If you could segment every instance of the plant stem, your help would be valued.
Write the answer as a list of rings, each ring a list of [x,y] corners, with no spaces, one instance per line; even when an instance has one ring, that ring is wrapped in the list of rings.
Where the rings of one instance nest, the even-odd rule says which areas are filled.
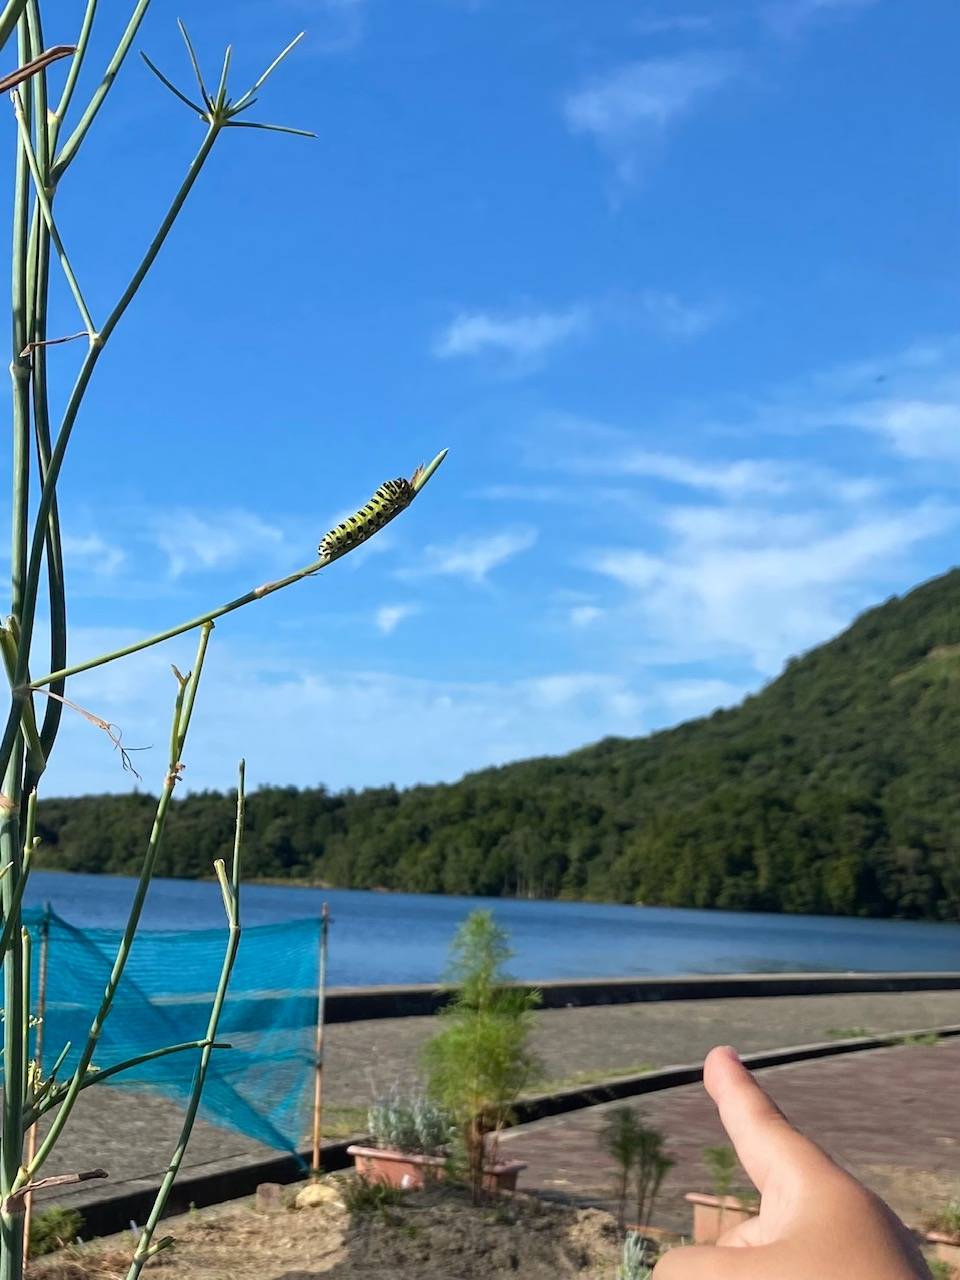
[[[71,101],[76,84],[86,53],[97,8],[97,0],[87,0],[84,16],[76,47],[60,99],[50,125],[49,134],[51,150],[55,149],[59,131]]]
[[[54,671],[31,681],[21,690],[42,688],[47,685],[95,668],[176,637],[252,603],[313,575],[349,552],[351,548],[334,555],[325,555],[285,577],[262,585],[227,603],[168,629],[80,663]],[[447,453],[444,448],[414,482],[415,493],[419,493],[441,464]]]
[[[227,945],[207,1027],[206,1044],[201,1053],[178,1142],[157,1194],[153,1207],[141,1234],[126,1280],[137,1280],[145,1264],[165,1243],[152,1244],[153,1235],[165,1209],[170,1192],[183,1160],[198,1110],[222,1010],[241,935],[239,904],[239,881],[244,819],[244,762],[240,761],[233,861],[229,881],[222,860],[218,859],[215,866],[224,896],[229,932]]]
[[[0,15],[0,50],[4,47],[18,22],[26,4],[26,0],[9,0]]]
[[[19,656],[15,685],[22,686],[28,681],[28,667],[41,569],[51,510],[64,457],[83,397],[99,357],[110,335],[130,303],[160,250],[191,189],[194,184],[220,130],[220,126],[214,122],[209,127],[201,145],[157,232],[123,294],[99,334],[88,349],[70,395],[50,458],[38,505],[23,595],[19,645]],[[15,693],[0,746],[0,771],[4,772],[13,748],[19,717]]]
[[[148,8],[151,0],[139,0],[135,7],[122,36],[99,85],[93,94],[77,125],[56,158],[52,168],[52,180],[55,185],[73,159],[95,119],[127,55]],[[75,86],[68,80],[64,93],[64,97],[58,109],[58,116],[64,111]],[[81,41],[85,30],[89,39],[88,19],[92,25],[94,1],[89,3],[81,35]],[[79,45],[75,59],[79,74],[79,61],[85,52],[85,45]],[[66,94],[69,86],[70,94]]]
[[[11,551],[11,611],[18,620],[21,616],[26,589],[27,557],[27,524],[29,512],[30,426],[30,363],[20,355],[28,340],[27,313],[28,227],[29,205],[29,169],[22,146],[17,152],[14,202],[11,292],[12,310],[12,350],[10,367],[13,402],[13,477]],[[21,62],[28,61],[30,52],[29,33],[25,17],[18,25],[18,49]]]
[[[46,226],[56,248],[64,274],[76,302],[84,325],[92,342],[96,334],[96,329],[55,222],[52,209],[45,186],[45,182],[31,141],[29,127],[24,114],[24,104],[18,89],[13,94],[15,112],[21,143],[34,184],[37,200]]]
[[[2,1131],[2,1151],[0,1155],[0,1197],[5,1198],[14,1190],[19,1172],[24,1135],[22,1100],[26,1065],[23,1058],[23,1020],[26,1015],[22,1001],[22,953],[19,945],[8,945],[3,958],[4,993],[3,1052],[3,1075],[4,1085]],[[4,932],[20,931],[20,906],[23,890],[23,863],[20,842],[20,786],[23,762],[23,746],[20,738],[15,744],[6,767],[3,790],[12,807],[0,815],[0,865],[10,868],[0,883],[5,920]],[[0,1280],[18,1280],[22,1259],[22,1219],[20,1213],[0,1211]]]
[[[168,766],[129,916],[101,1002],[90,1028],[86,1043],[57,1113],[29,1168],[21,1170],[15,1190],[33,1178],[50,1154],[64,1127],[82,1088],[106,1019],[109,1013],[135,937],[162,840],[168,811],[182,766],[181,759],[212,626],[204,626],[201,631],[194,668],[188,677],[179,682],[172,723],[171,748]]]
[[[157,1059],[177,1053],[197,1049],[229,1049],[231,1045],[209,1042],[206,1038],[151,1050],[100,1070],[91,1070],[84,1079],[80,1086],[81,1091],[123,1072]],[[24,1125],[30,1125],[60,1103],[63,1099],[69,1086],[65,1084],[52,1091],[42,1103],[27,1110],[24,1117]]]

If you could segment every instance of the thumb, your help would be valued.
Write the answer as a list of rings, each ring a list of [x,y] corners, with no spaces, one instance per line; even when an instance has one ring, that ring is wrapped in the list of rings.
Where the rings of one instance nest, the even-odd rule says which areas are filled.
[[[838,1167],[818,1146],[795,1129],[742,1063],[732,1047],[724,1046],[712,1050],[705,1061],[704,1082],[707,1091],[717,1105],[721,1121],[747,1174],[762,1195],[772,1170],[812,1177],[839,1172]]]

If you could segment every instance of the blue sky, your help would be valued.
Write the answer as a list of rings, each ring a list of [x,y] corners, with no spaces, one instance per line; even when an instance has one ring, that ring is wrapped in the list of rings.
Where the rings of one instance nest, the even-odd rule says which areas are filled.
[[[360,553],[216,627],[184,776],[189,787],[228,787],[243,753],[253,782],[350,786],[452,779],[472,768],[580,745],[608,734],[640,734],[735,702],[871,605],[951,566],[960,520],[955,53],[960,13],[951,0],[753,0],[659,5],[617,0],[212,0],[180,6],[212,79],[230,39],[238,90],[302,26],[308,35],[262,94],[259,118],[316,130],[315,141],[238,130],[223,136],[157,267],[99,364],[63,480],[74,660],[165,626],[310,560],[322,533],[382,482],[449,446],[448,462],[414,507]],[[110,309],[198,143],[201,125],[132,60],[57,200],[61,226],[96,318]],[[190,666],[192,640],[74,680],[69,695],[123,729],[148,787],[159,785],[173,684],[168,663]],[[97,730],[70,714],[45,786],[48,794],[123,789],[133,784]],[[172,7],[156,0],[138,42],[170,76],[190,83]],[[75,345],[50,350],[56,391],[61,396],[79,356]],[[117,5],[102,16],[97,54],[108,55]],[[69,295],[61,290],[54,325],[77,329]]]

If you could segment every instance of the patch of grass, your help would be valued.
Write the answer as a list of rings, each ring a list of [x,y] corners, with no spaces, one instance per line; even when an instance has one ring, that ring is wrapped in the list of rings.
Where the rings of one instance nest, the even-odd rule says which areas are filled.
[[[863,1038],[871,1036],[875,1034],[871,1029],[857,1026],[849,1027],[830,1028],[826,1029],[825,1034],[826,1038],[839,1040]]]
[[[82,1216],[79,1212],[59,1206],[52,1206],[33,1215],[30,1224],[30,1256],[40,1257],[56,1251],[75,1241],[80,1234],[84,1225]]]
[[[939,1044],[939,1038],[936,1033],[926,1033],[910,1034],[899,1037],[897,1043],[908,1046],[934,1046]]]
[[[953,1198],[944,1205],[927,1215],[924,1220],[924,1224],[927,1230],[935,1231],[954,1236],[960,1236],[960,1198]]]
[[[403,1201],[405,1193],[398,1188],[386,1183],[357,1176],[342,1180],[341,1193],[346,1207],[351,1214],[386,1212],[389,1208],[397,1206]]]
[[[933,1280],[955,1280],[956,1274],[955,1270],[946,1262],[940,1259],[928,1259],[928,1264]]]
[[[323,1129],[324,1139],[339,1139],[367,1134],[367,1109],[363,1107],[345,1107],[325,1108],[323,1116]]]

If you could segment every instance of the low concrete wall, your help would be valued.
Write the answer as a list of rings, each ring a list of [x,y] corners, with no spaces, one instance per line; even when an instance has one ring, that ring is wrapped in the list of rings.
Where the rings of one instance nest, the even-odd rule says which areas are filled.
[[[555,1009],[659,1001],[699,1000],[728,998],[960,990],[960,972],[930,972],[926,973],[817,973],[706,975],[684,975],[672,977],[573,980],[516,985],[535,988],[542,993],[542,1008]],[[392,987],[333,988],[327,993],[326,1018],[327,1024],[403,1017],[431,1015],[446,1004],[450,996],[445,989],[430,984]]]

